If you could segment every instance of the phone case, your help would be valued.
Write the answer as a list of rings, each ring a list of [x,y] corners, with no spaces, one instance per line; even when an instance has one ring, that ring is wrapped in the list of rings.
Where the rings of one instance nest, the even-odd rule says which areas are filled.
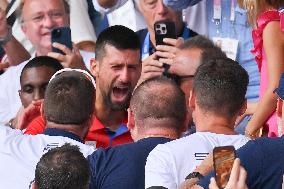
[[[236,157],[235,150],[234,146],[223,146],[221,147],[215,147],[213,151],[214,168],[215,172],[215,177],[217,184],[219,187],[220,188],[225,188],[226,184],[227,185],[230,175],[233,164]]]
[[[51,43],[56,42],[64,45],[70,49],[72,49],[71,33],[71,29],[68,27],[60,27],[52,30],[51,35]],[[56,48],[52,47],[52,52],[56,52],[58,53],[65,54],[60,50]]]
[[[174,22],[166,21],[164,22],[157,22],[154,24],[155,36],[156,41],[156,45],[164,45],[163,39],[166,38],[171,38],[175,39],[177,38],[176,35],[175,25]]]

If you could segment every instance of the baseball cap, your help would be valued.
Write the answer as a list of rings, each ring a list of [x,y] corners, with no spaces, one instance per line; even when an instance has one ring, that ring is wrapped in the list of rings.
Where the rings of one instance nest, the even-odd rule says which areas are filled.
[[[280,99],[284,100],[284,74],[283,72],[280,78],[278,88],[275,89],[274,92],[275,93],[280,97],[278,98],[282,98]]]

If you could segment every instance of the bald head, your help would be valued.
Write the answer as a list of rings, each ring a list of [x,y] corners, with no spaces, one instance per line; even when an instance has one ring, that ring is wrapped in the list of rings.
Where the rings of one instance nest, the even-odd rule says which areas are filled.
[[[182,91],[175,83],[175,82],[167,78],[163,77],[153,78],[154,79],[147,80],[137,87],[133,94],[130,104],[130,108],[134,114],[135,122],[135,126],[147,128],[151,129],[151,122],[156,122],[163,120],[167,120],[167,124],[156,124],[155,126],[162,128],[168,128],[173,129],[179,131],[183,129],[185,119],[187,110],[186,109],[184,93]]]

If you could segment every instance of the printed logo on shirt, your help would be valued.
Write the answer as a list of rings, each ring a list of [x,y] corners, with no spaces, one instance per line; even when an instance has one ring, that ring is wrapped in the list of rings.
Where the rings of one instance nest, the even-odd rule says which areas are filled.
[[[196,162],[197,161],[203,161],[209,153],[205,153],[199,152],[201,153],[196,153],[194,154]]]
[[[59,143],[51,143],[47,144],[45,148],[44,147],[43,152],[49,151],[50,149],[54,148],[59,147]]]
[[[96,148],[96,143],[98,142],[94,141],[86,141],[85,144],[93,147]]]

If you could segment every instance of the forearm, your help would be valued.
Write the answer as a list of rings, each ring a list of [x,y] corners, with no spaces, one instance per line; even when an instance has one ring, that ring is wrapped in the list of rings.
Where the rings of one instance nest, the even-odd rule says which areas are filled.
[[[247,115],[253,115],[256,110],[258,103],[259,102],[247,102],[246,116]]]
[[[9,61],[9,64],[13,66],[17,65],[23,62],[23,61],[27,60],[31,57],[28,51],[23,47],[21,43],[17,41],[13,36],[11,39],[11,40],[4,45],[3,46],[4,49]],[[15,53],[16,52],[18,53]]]
[[[252,118],[248,124],[246,129],[249,133],[253,134],[264,125],[267,119],[272,115],[276,108],[277,101],[277,97],[276,96],[273,92],[272,90],[267,90],[264,95],[261,99],[258,104],[255,112],[252,117]]]

